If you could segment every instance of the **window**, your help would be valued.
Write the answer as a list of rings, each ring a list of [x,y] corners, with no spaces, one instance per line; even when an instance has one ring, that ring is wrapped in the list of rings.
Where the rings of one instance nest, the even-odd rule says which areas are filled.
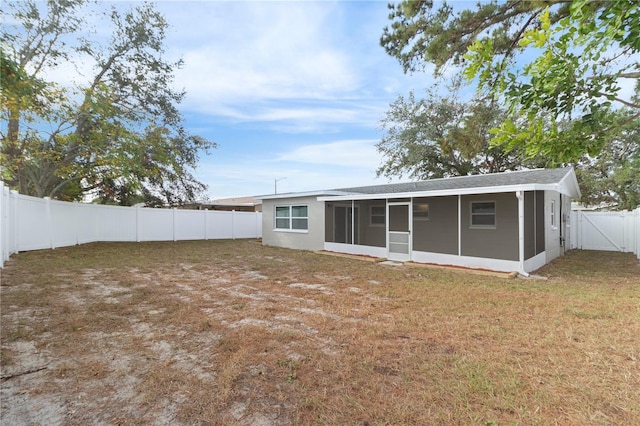
[[[425,221],[429,220],[429,204],[427,203],[418,202],[414,202],[413,207],[413,218],[414,220]]]
[[[385,206],[370,206],[370,226],[385,226],[386,222],[385,216]]]
[[[556,228],[556,211],[555,200],[552,200],[550,206],[550,218],[551,226],[552,228]]]
[[[275,206],[275,229],[279,230],[304,231],[308,230],[308,207],[305,205],[290,205],[286,206]]]
[[[471,202],[471,228],[496,228],[496,203],[492,201],[490,202]]]

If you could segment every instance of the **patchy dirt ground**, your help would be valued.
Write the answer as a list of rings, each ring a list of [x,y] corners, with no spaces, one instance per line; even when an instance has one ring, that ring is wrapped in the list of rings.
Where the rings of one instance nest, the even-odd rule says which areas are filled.
[[[570,271],[572,263],[595,263],[575,254],[541,272],[551,277],[548,281],[511,280],[417,267],[395,267],[310,253],[264,247],[253,241],[182,243],[100,244],[16,255],[2,272],[2,380],[0,393],[3,425],[60,424],[235,424],[240,425],[329,424],[565,423],[640,424],[640,370],[640,268],[632,257],[612,255],[616,272],[595,269],[585,276]]]

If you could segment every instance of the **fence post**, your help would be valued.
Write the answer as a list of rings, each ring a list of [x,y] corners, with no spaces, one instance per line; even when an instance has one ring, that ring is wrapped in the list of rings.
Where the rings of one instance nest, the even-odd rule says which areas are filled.
[[[4,203],[5,203],[4,188],[4,182],[0,181],[0,269],[3,268],[4,262],[6,260],[5,250],[7,245],[6,236],[7,229],[5,225],[6,220],[4,212],[5,208]]]
[[[81,218],[79,202],[75,201],[73,203],[73,210],[75,218],[74,224],[75,234],[75,244],[79,246],[79,229],[82,218]]]
[[[140,212],[141,206],[136,206],[135,217],[136,237],[136,242],[140,242]]]
[[[634,212],[636,213],[635,214],[633,218],[634,220],[635,232],[635,252],[636,256],[640,261],[640,207],[638,207]]]
[[[176,228],[176,215],[177,208],[174,207],[172,210],[173,226],[172,225],[173,231],[173,240],[174,242],[177,241]]]
[[[204,240],[208,240],[207,232],[208,226],[208,210],[206,207],[204,210]]]
[[[232,240],[235,240],[235,210],[232,210],[232,227],[231,225],[232,233]]]
[[[53,232],[53,223],[51,211],[51,198],[49,197],[44,197],[46,208],[45,207],[46,215],[46,220],[48,231],[50,247],[51,249],[55,249],[54,239]]]
[[[583,237],[583,228],[582,224],[583,220],[582,215],[582,210],[578,210],[577,219],[577,248],[581,250],[582,250],[583,242],[584,238]]]
[[[12,232],[14,239],[13,238],[14,248],[13,253],[19,253],[19,245],[18,208],[18,191],[14,190],[9,190],[9,203],[11,207],[10,217],[10,224],[13,228]]]

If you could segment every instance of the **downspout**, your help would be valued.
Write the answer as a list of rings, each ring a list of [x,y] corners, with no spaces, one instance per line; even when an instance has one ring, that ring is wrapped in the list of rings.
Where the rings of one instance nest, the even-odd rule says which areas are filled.
[[[462,238],[461,236],[462,228],[461,224],[462,220],[462,214],[461,209],[462,203],[460,194],[458,194],[458,247],[458,256],[462,256]]]
[[[558,218],[556,220],[559,228],[560,238],[561,254],[564,255],[566,250],[565,243],[566,238],[565,231],[564,226],[565,228],[565,223],[563,219],[563,202],[564,202],[562,193],[560,193]]]
[[[518,200],[518,223],[519,243],[518,247],[519,251],[519,269],[518,273],[528,278],[529,274],[525,271],[524,264],[525,249],[524,232],[525,228],[524,207],[525,203],[523,191],[517,191],[516,196]]]

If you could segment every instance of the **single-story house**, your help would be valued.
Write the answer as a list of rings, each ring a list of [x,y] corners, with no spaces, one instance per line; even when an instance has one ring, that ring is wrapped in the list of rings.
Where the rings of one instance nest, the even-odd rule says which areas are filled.
[[[560,255],[569,247],[571,200],[581,196],[573,168],[531,170],[438,179],[415,182],[261,196],[263,203],[263,244],[298,249],[321,250],[385,258],[391,260],[450,265],[526,274],[539,268]]]
[[[184,208],[190,209],[201,210],[234,211],[251,212],[262,212],[262,205],[260,201],[251,196],[245,197],[238,197],[199,202],[185,205]]]

